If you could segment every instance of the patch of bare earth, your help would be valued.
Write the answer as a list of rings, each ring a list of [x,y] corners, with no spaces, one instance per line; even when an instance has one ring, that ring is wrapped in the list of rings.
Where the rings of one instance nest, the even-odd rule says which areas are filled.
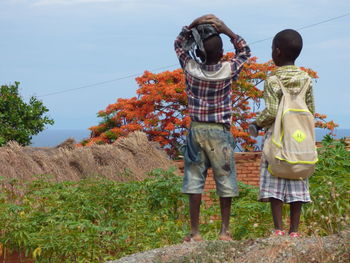
[[[23,147],[14,142],[10,142],[7,146],[0,147],[0,176],[10,179],[17,179],[21,182],[34,180],[35,175],[52,175],[55,181],[75,181],[92,176],[98,176],[118,181],[141,180],[145,178],[149,172],[157,168],[168,169],[175,164],[169,159],[164,151],[153,142],[148,141],[146,134],[139,132],[135,132],[124,138],[118,139],[114,144],[108,145],[96,145],[89,147],[75,147],[75,141],[70,139],[61,144],[56,147],[49,148]]]
[[[220,263],[224,262],[233,263],[254,263],[258,262],[265,263],[312,263],[328,263],[333,262],[346,263],[350,262],[350,230],[346,230],[338,234],[325,237],[319,237],[315,236],[302,238],[274,237],[252,240],[226,242],[224,241],[209,241],[194,243],[189,243],[166,247],[132,255],[115,261],[110,261],[109,263],[188,263]]]

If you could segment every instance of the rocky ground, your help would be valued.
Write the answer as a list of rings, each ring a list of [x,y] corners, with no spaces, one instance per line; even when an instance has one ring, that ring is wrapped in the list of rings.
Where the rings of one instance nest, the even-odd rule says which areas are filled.
[[[309,262],[320,263],[333,262],[346,263],[350,262],[350,230],[346,230],[338,234],[325,237],[308,237],[300,238],[278,237],[273,237],[262,239],[238,241],[227,242],[221,241],[208,241],[196,243],[189,243],[171,246],[136,254],[113,261],[107,263],[191,263],[220,263],[224,262],[245,263],[265,262],[272,263],[300,263]]]

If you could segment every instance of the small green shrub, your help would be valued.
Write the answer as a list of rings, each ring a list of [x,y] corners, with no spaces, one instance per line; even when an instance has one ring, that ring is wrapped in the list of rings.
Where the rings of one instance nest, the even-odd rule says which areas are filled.
[[[265,236],[269,231],[272,227],[272,220],[269,203],[257,202],[259,191],[258,187],[242,184],[244,183],[239,183],[240,196],[233,200],[232,211],[232,218],[231,222],[232,228],[232,234],[234,239],[240,239],[255,238]]]
[[[21,187],[16,180],[7,181],[0,177],[1,190],[0,194],[0,246],[7,250],[19,250],[35,258],[37,262],[102,262],[149,249],[180,243],[189,230],[188,197],[180,193],[182,178],[172,171],[154,170],[147,179],[141,182],[131,182],[119,183],[100,178],[82,180],[78,182],[67,182],[55,183],[47,176],[39,176],[36,180]],[[349,226],[350,158],[343,141],[338,142],[326,137],[319,152],[319,161],[316,172],[310,179],[310,187],[313,203],[303,206],[302,221],[301,227],[303,232],[325,235],[337,232]],[[245,239],[266,236],[272,227],[272,220],[269,204],[257,202],[258,188],[239,183],[240,197],[234,198],[232,206],[231,229],[234,239]],[[204,238],[210,240],[216,239],[220,228],[220,220],[213,220],[220,212],[218,203],[211,206],[201,206],[201,231]],[[284,217],[288,221],[288,206],[285,206]],[[20,196],[18,192],[25,193]]]
[[[156,170],[150,174],[150,178],[140,182],[118,183],[103,179],[89,179],[76,182],[53,183],[48,176],[39,176],[37,180],[27,184],[24,188],[24,196],[15,195],[19,187],[14,181],[11,187],[1,193],[0,198],[0,243],[8,250],[18,250],[36,258],[36,262],[99,262],[148,249],[159,247],[179,242],[183,237],[187,227],[184,223],[188,221],[188,210],[187,199],[179,193],[182,178],[169,171]]]
[[[308,233],[316,233],[320,235],[326,235],[338,232],[345,227],[350,225],[350,166],[350,153],[346,148],[346,143],[342,140],[337,141],[327,135],[322,142],[322,146],[319,150],[319,160],[315,173],[310,179],[310,188],[313,201],[311,204],[305,206],[303,211],[304,225]]]

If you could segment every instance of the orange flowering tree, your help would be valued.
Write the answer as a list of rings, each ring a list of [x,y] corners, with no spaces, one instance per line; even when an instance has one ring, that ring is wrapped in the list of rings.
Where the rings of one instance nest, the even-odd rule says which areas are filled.
[[[168,153],[170,157],[176,157],[178,154],[179,146],[184,143],[184,138],[191,121],[187,113],[187,96],[185,90],[185,78],[182,70],[178,69],[173,71],[168,71],[156,74],[147,71],[140,77],[136,78],[139,88],[137,91],[137,97],[126,99],[119,98],[115,103],[109,105],[105,110],[99,111],[98,115],[102,120],[99,125],[90,127],[91,133],[91,138],[82,142],[81,145],[86,145],[112,143],[120,137],[125,136],[129,133],[138,130],[145,132],[150,140],[158,142]],[[256,111],[259,107],[263,92],[256,86],[265,80],[267,76],[275,67],[271,61],[264,63],[257,63],[257,59],[253,56],[245,65],[237,81],[232,84],[232,88],[233,122],[231,128],[232,133],[243,150],[253,150],[257,140],[251,138],[247,130],[249,122],[256,116]],[[336,125],[334,122],[325,122],[326,115],[316,114],[316,126],[333,130]],[[302,68],[313,78],[318,78],[317,73],[309,69]],[[233,55],[233,53],[227,53],[223,59],[228,61]]]

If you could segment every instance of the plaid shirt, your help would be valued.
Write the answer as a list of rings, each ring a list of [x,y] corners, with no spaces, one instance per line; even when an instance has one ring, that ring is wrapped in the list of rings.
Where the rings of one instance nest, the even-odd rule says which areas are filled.
[[[281,99],[283,94],[281,89],[278,83],[272,79],[267,78],[264,84],[264,94],[265,108],[258,116],[256,120],[258,126],[267,128],[271,127],[275,120],[277,113],[279,105]],[[284,86],[290,93],[295,94],[299,93],[301,88],[305,85],[306,81],[311,77],[305,72],[298,67],[293,65],[279,67],[274,71],[273,75],[277,76],[280,80]],[[305,95],[305,101],[310,111],[314,114],[315,109],[312,82],[312,80]]]
[[[191,32],[187,27],[184,27],[179,35],[176,39],[174,45],[177,56],[184,71],[186,80],[186,90],[188,97],[188,104],[189,114],[192,121],[203,122],[209,122],[226,124],[231,125],[232,119],[232,104],[231,100],[232,92],[231,86],[232,81],[236,81],[245,61],[250,57],[250,49],[243,38],[239,36],[235,39],[231,41],[236,49],[236,55],[230,62],[220,62],[214,65],[199,64],[182,48],[184,43]]]

